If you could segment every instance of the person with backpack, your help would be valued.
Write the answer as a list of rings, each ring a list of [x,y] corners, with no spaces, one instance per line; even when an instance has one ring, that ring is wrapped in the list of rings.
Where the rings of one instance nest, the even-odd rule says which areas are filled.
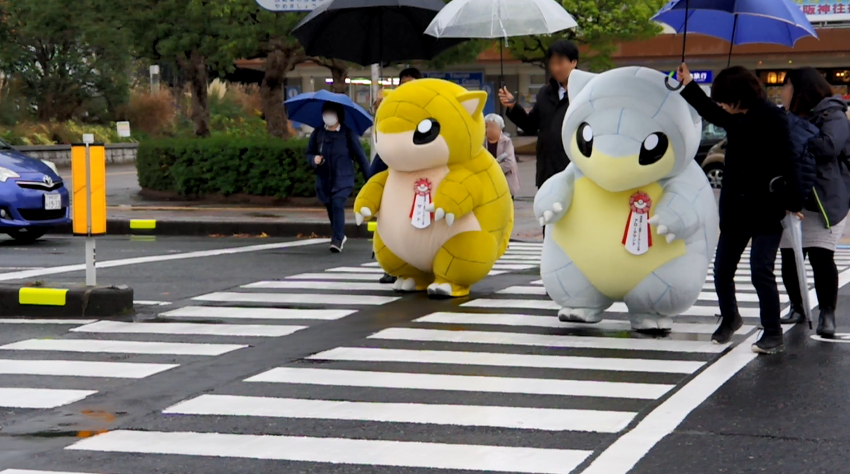
[[[325,126],[315,129],[310,136],[306,155],[309,164],[316,172],[316,196],[326,207],[333,233],[329,251],[340,254],[347,239],[345,235],[345,204],[355,185],[355,171],[354,160],[357,162],[364,176],[368,181],[370,165],[358,136],[344,124],[344,108],[337,103],[327,102],[322,106],[322,116]]]
[[[784,196],[771,191],[771,184],[788,176],[793,165],[793,153],[785,112],[767,100],[766,92],[757,77],[745,68],[738,66],[725,69],[714,79],[710,99],[693,79],[686,64],[682,63],[678,70],[678,78],[684,85],[681,94],[704,120],[727,131],[727,145],[723,183],[719,204],[720,228],[721,232],[714,263],[714,280],[722,319],[718,328],[712,336],[712,343],[726,344],[743,323],[737,304],[734,277],[742,255],[750,242],[751,279],[758,295],[763,335],[751,348],[755,353],[774,354],[784,351],[783,331],[780,322],[780,303],[774,271],[774,267],[783,231],[781,222],[788,210],[799,212],[799,208],[790,209]]]
[[[831,87],[824,77],[814,68],[800,68],[788,72],[781,92],[783,104],[796,122],[791,121],[791,136],[808,136],[801,161],[805,163],[810,156],[816,171],[811,178],[804,180],[805,204],[800,214],[802,221],[803,252],[811,262],[819,308],[817,334],[826,338],[834,338],[836,327],[835,318],[838,290],[838,272],[834,259],[834,253],[843,233],[850,206],[850,170],[846,159],[850,156],[850,120],[846,117],[847,105],[840,96],[834,96]],[[791,302],[790,313],[781,319],[781,323],[794,324],[806,321],[794,254],[786,237],[781,244],[781,266],[783,282]]]

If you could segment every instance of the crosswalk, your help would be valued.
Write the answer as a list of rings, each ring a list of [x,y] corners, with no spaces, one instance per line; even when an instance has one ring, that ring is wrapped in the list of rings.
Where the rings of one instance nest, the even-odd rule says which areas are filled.
[[[709,343],[718,314],[710,276],[697,304],[675,320],[672,334],[663,337],[632,333],[624,304],[614,305],[597,325],[562,323],[556,319],[557,305],[547,298],[541,282],[529,273],[527,281],[457,304],[446,304],[407,323],[379,329],[364,338],[261,371],[212,392],[189,397],[162,410],[160,416],[173,422],[148,429],[119,429],[78,441],[67,447],[63,459],[76,469],[59,472],[8,470],[0,474],[98,474],[97,463],[84,464],[86,459],[114,462],[114,474],[155,472],[150,463],[162,459],[231,459],[225,468],[208,472],[263,472],[269,461],[319,464],[309,472],[338,473],[393,473],[415,468],[443,472],[500,472],[563,474],[575,472],[598,448],[614,440],[650,408],[729,348]],[[27,340],[0,347],[0,351],[71,354],[84,352],[185,355],[195,357],[216,356],[248,347],[241,339],[291,336],[318,324],[398,301],[399,297],[375,282],[381,270],[369,264],[289,276],[283,280],[254,282],[232,291],[199,296],[189,305],[161,314],[169,323],[121,323],[92,320],[69,331],[81,339]],[[536,269],[542,249],[538,244],[512,244],[509,253],[499,264],[521,267],[493,272]],[[745,323],[734,339],[740,341],[758,326],[758,306],[752,287],[741,281],[737,293]],[[65,367],[66,371],[141,377],[169,371],[169,364],[148,363],[135,368]],[[6,370],[55,373],[61,370],[56,362],[15,369],[0,359],[0,375]],[[93,337],[120,334],[126,337],[171,336],[181,340],[104,340]],[[70,404],[92,394],[82,390],[55,396]],[[850,250],[839,250],[837,259],[842,270],[850,266]],[[0,389],[0,401],[23,396],[11,388]],[[32,404],[56,405],[47,392],[42,400],[31,397]],[[287,464],[277,472],[301,472],[297,465]],[[218,339],[184,343],[186,337]],[[206,319],[216,319],[226,324],[210,324]]]
[[[339,267],[320,272],[297,274],[280,281],[261,281],[245,285],[235,290],[202,295],[193,299],[193,305],[173,309],[165,308],[156,322],[134,322],[83,320],[0,319],[0,325],[46,325],[67,326],[67,334],[64,338],[26,339],[0,345],[0,375],[18,376],[16,385],[7,377],[0,379],[0,409],[47,409],[71,404],[98,393],[98,379],[142,379],[162,373],[195,360],[219,356],[246,348],[265,339],[290,336],[313,325],[345,318],[364,308],[386,305],[401,299],[392,292],[392,286],[376,282],[383,271],[372,262],[356,267]],[[490,275],[536,268],[539,264],[539,251],[519,249],[509,251]],[[157,364],[148,362],[114,361],[115,357],[149,357],[162,356],[180,363]],[[70,379],[85,379],[93,389],[57,389],[51,385]],[[99,357],[103,360],[78,360],[87,356]],[[47,385],[41,377],[49,377],[53,381]],[[157,306],[153,302],[141,301],[140,304]],[[523,262],[517,263],[512,258],[521,258]]]

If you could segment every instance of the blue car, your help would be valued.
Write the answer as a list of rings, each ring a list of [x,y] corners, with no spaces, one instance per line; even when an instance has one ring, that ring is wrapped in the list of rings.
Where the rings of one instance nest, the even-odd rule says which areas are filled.
[[[31,242],[43,236],[53,227],[70,223],[69,214],[69,194],[53,163],[29,157],[16,150],[8,144],[0,140],[0,234],[5,233],[18,241]]]

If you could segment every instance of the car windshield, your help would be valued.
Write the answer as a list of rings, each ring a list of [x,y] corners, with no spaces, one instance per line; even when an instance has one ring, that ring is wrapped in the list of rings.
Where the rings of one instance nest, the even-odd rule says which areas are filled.
[[[715,126],[715,125],[706,123],[702,133],[702,140],[718,140],[722,139],[726,137],[726,133],[724,129]]]

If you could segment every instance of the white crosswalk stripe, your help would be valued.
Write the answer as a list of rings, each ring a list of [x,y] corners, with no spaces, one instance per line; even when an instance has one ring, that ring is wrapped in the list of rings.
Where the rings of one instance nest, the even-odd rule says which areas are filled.
[[[635,414],[626,412],[605,412],[590,410],[573,410],[487,406],[355,402],[216,395],[204,395],[163,410],[165,414],[248,416],[376,421],[383,422],[397,422],[532,429],[559,431],[566,430],[601,432],[609,433],[619,431],[626,427]]]
[[[528,272],[488,294],[473,297],[459,305],[444,305],[439,312],[427,312],[410,321],[379,329],[362,339],[261,370],[237,383],[213,392],[189,397],[161,411],[164,417],[178,415],[186,424],[171,430],[158,423],[156,431],[114,430],[68,446],[69,455],[91,452],[140,467],[132,472],[149,472],[133,455],[163,456],[171,455],[246,463],[233,472],[260,472],[252,461],[283,461],[328,464],[328,472],[392,472],[406,468],[549,474],[567,474],[585,461],[599,442],[597,436],[623,433],[636,417],[729,348],[709,343],[719,313],[710,275],[696,305],[674,320],[672,334],[644,336],[631,331],[624,303],[613,304],[597,324],[561,323],[556,316],[559,306],[548,298],[540,277]],[[143,341],[158,345],[135,345],[112,341],[103,345],[31,340],[0,346],[0,353],[53,354],[86,351],[168,354],[173,351],[215,352],[236,345],[249,334],[272,331],[258,327],[302,326],[301,331],[371,309],[392,312],[399,295],[390,295],[391,286],[377,283],[382,270],[371,262],[361,266],[341,267],[289,276],[278,281],[257,281],[236,289],[195,297],[192,305],[165,311],[159,317],[180,322],[118,324],[88,321],[73,330],[76,335],[120,335],[126,338],[182,335],[192,340]],[[536,269],[540,262],[541,244],[513,244],[494,270],[510,272]],[[748,276],[739,273],[738,298],[745,323],[735,341],[754,330],[760,310]],[[564,443],[531,449],[532,440],[546,440],[554,431]],[[262,427],[262,432],[233,428],[221,418]],[[462,442],[452,435],[460,430],[466,434]],[[299,471],[297,464],[282,468]]]
[[[319,438],[266,435],[246,435],[215,433],[173,432],[148,432],[117,430],[76,443],[65,449],[107,452],[170,454],[333,463],[338,464],[361,464],[398,467],[417,467],[437,469],[459,469],[544,474],[567,474],[587,458],[589,451],[487,446],[349,439],[323,437]]]
[[[70,390],[35,388],[8,388],[0,387],[0,408],[18,408],[41,409],[54,408],[76,402],[96,393],[96,391],[84,390]],[[8,471],[2,471],[3,474]]]

